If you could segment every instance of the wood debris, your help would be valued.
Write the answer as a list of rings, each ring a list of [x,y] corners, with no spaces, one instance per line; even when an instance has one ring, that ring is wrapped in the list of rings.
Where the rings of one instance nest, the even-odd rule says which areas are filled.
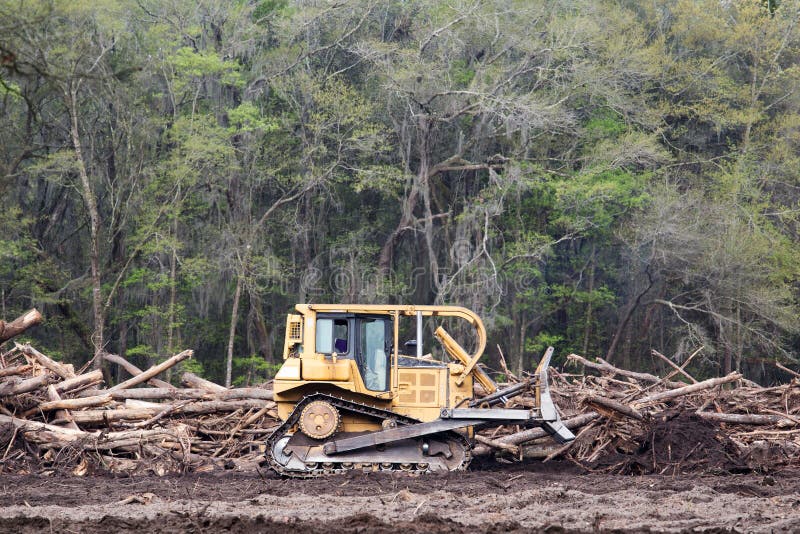
[[[493,435],[491,441],[481,440],[473,452],[478,455],[491,453],[504,454],[508,445],[519,447],[517,457],[552,458],[563,457],[580,463],[588,468],[624,473],[671,473],[689,470],[768,470],[798,463],[800,455],[800,377],[793,378],[791,382],[773,387],[761,387],[735,373],[699,382],[686,371],[686,366],[671,365],[674,370],[665,378],[618,368],[600,359],[595,363],[573,353],[568,358],[569,363],[583,368],[584,372],[572,375],[550,372],[551,391],[565,425],[577,435],[576,440],[567,446],[553,448],[545,430],[533,428]],[[669,380],[676,375],[686,378],[686,383]],[[511,403],[524,403],[524,399],[512,399]]]
[[[177,388],[154,377],[191,356],[193,351],[184,351],[142,372],[119,356],[111,355],[107,360],[120,365],[133,376],[111,388],[104,388],[102,371],[95,370],[77,374],[71,366],[59,363],[27,344],[15,344],[14,348],[5,353],[0,364],[0,437],[0,471],[16,465],[23,472],[32,457],[44,462],[49,468],[74,466],[73,474],[86,474],[88,464],[113,471],[169,473],[191,470],[204,471],[215,468],[254,468],[263,458],[263,439],[277,423],[277,415],[270,388],[224,388],[185,372],[184,382],[202,387]]]
[[[63,467],[80,476],[90,471],[90,466],[116,472],[203,472],[219,468],[255,469],[264,458],[264,439],[278,423],[276,407],[269,387],[226,388],[188,372],[181,374],[181,388],[159,379],[158,375],[191,357],[192,351],[183,351],[143,371],[120,356],[107,354],[105,360],[124,369],[131,378],[106,389],[101,370],[76,372],[73,366],[56,361],[27,344],[15,344],[11,350],[0,354],[0,471],[34,469],[33,460],[49,469]],[[565,423],[578,437],[567,446],[556,445],[542,428],[501,427],[482,431],[476,436],[473,455],[495,454],[507,458],[565,458],[593,470],[624,473],[674,473],[693,470],[769,470],[800,461],[800,374],[780,366],[793,376],[791,383],[762,388],[736,373],[700,381],[688,374],[686,361],[681,367],[669,361],[672,371],[664,377],[621,369],[599,358],[595,363],[572,353],[567,362],[583,369],[577,374],[550,372],[551,393]],[[3,323],[4,332],[24,332],[20,325],[38,323],[34,309],[12,323]],[[507,401],[507,408],[535,406],[533,388]],[[514,383],[536,383],[529,378],[506,374]]]

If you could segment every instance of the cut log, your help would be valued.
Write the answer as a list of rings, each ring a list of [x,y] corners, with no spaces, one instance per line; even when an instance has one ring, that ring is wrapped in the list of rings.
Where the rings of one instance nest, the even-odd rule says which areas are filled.
[[[800,378],[800,373],[797,372],[784,366],[778,362],[776,360],[775,365],[776,367],[788,373],[796,378]]]
[[[681,388],[674,389],[650,395],[636,400],[631,403],[632,407],[640,407],[657,402],[661,402],[712,388],[716,386],[735,381],[741,379],[742,375],[737,372],[733,372],[723,377],[709,379],[695,384],[687,385]]]
[[[181,437],[174,432],[163,429],[121,431],[104,433],[70,429],[33,421],[29,421],[10,416],[0,415],[0,424],[7,424],[19,429],[24,435],[26,440],[46,448],[60,448],[74,444],[87,451],[104,450],[140,445],[149,442],[157,442],[167,439],[179,444]]]
[[[193,355],[193,350],[186,350],[173,356],[160,364],[154,366],[138,375],[111,388],[107,391],[114,391],[129,388],[133,386],[147,381],[160,373]]]
[[[190,372],[184,372],[181,378],[182,385],[192,388],[204,389],[211,392],[221,392],[226,391],[229,389],[222,386],[202,378]]]
[[[664,377],[664,381],[669,380],[679,372],[685,370],[696,355],[700,353],[705,347],[701,346],[692,353],[681,365],[678,370],[674,370]]]
[[[686,385],[686,383],[663,380],[659,377],[648,373],[641,373],[618,368],[610,364],[601,358],[598,358],[599,363],[592,362],[581,356],[576,354],[571,354],[567,357],[568,361],[579,363],[587,368],[603,372],[620,375],[649,383],[657,383],[662,382],[670,388],[678,388]]]
[[[776,425],[781,427],[794,426],[798,424],[796,420],[779,415],[757,414],[736,414],[709,412],[696,412],[702,419],[724,423],[750,425]]]
[[[133,399],[126,399],[124,405],[125,409],[134,409],[147,408],[160,409],[167,404],[162,403],[152,402]]]
[[[671,360],[666,356],[662,354],[658,351],[652,348],[651,353],[659,358],[666,363],[671,366],[676,373],[679,373],[689,380],[692,383],[697,383],[698,381],[684,370],[683,366],[678,366]]]
[[[224,389],[219,392],[211,392],[206,389],[192,388],[134,388],[136,389],[119,390],[110,392],[115,400],[137,399],[142,400],[225,400],[248,399],[273,400],[273,391],[259,388],[244,388]]]
[[[170,388],[139,388],[111,391],[109,392],[115,400],[122,401],[131,399],[142,400],[212,400],[216,398],[215,394],[203,389],[199,389],[177,388],[174,387]]]
[[[162,410],[170,408],[171,405],[164,404],[162,408],[132,408],[101,410],[85,410],[73,413],[73,418],[78,425],[91,425],[106,424],[121,421],[137,421],[151,418]]]
[[[238,426],[236,432],[252,424],[274,409],[276,403],[271,403],[266,405],[262,408],[244,420],[242,424]]]
[[[95,385],[103,382],[103,376],[101,370],[98,369],[58,383],[54,387],[59,394],[63,394],[69,392],[82,388]]]
[[[57,410],[54,415],[54,419],[65,421],[65,425],[69,428],[78,430],[79,429],[72,416],[68,410]],[[54,385],[50,384],[47,389],[48,397],[48,401],[58,401],[62,400]]]
[[[144,372],[124,358],[118,355],[106,353],[104,353],[103,358],[107,361],[120,365],[123,369],[132,376],[138,376]],[[147,383],[159,388],[178,389],[169,383],[156,378],[151,378]]]
[[[264,407],[275,407],[275,403],[267,400],[249,399],[240,399],[242,400],[219,401],[207,401],[188,404],[175,413],[182,413],[195,415],[208,414],[218,412],[232,412],[241,409],[247,410],[254,409],[260,409]]]
[[[66,380],[75,377],[74,371],[71,368],[53,360],[35,349],[28,344],[22,345],[16,344],[17,348],[31,360],[33,360],[62,378]]]
[[[16,375],[20,375],[29,371],[33,368],[30,365],[26,364],[24,365],[19,365],[2,369],[0,369],[0,378],[10,376]]]
[[[35,307],[16,319],[8,323],[0,320],[0,344],[24,332],[28,329],[42,322],[42,316]]]
[[[78,410],[93,407],[102,406],[113,402],[112,396],[109,394],[95,396],[71,399],[63,399],[44,402],[39,404],[36,409],[40,411],[65,410]]]
[[[601,407],[614,412],[617,412],[627,417],[640,421],[644,419],[643,415],[632,407],[617,401],[600,396],[592,395],[586,398],[586,402],[591,405],[595,405],[597,407]]]
[[[273,391],[260,388],[240,388],[224,389],[224,391],[216,393],[215,397],[222,400],[249,399],[274,400]]]
[[[495,439],[499,442],[512,445],[520,445],[527,442],[549,436],[548,432],[541,428],[534,428],[506,436]],[[561,422],[570,430],[574,430],[587,424],[601,416],[598,412],[591,411],[566,420]],[[473,449],[473,455],[484,455],[490,453],[491,449],[483,444]]]
[[[156,415],[163,410],[174,410],[174,414],[200,415],[218,412],[231,412],[241,409],[259,409],[265,406],[275,406],[271,401],[259,400],[238,400],[234,401],[208,401],[192,403],[178,408],[171,404],[164,404],[157,407],[112,409],[113,410],[86,410],[72,413],[77,424],[100,424],[117,421],[131,421],[147,419]]]
[[[519,455],[519,447],[515,445],[508,444],[503,442],[485,437],[481,435],[475,435],[475,440],[480,443],[486,446],[497,449],[503,450],[512,454],[516,456]]]
[[[521,457],[524,459],[537,459],[542,460],[550,456],[559,450],[561,445],[551,442],[547,443],[539,443],[522,447]]]
[[[89,436],[90,434],[84,431],[65,428],[34,421],[29,421],[18,418],[0,414],[0,424],[7,424],[19,429],[24,435],[27,440],[37,444],[50,443],[58,443],[66,445],[76,440]]]
[[[3,383],[0,387],[0,397],[5,396],[16,395],[33,391],[37,389],[45,387],[54,381],[54,378],[48,373],[34,377],[28,379]]]

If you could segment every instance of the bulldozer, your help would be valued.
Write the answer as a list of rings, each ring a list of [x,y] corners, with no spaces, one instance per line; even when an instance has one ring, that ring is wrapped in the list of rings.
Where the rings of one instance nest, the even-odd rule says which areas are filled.
[[[476,429],[507,424],[543,427],[559,444],[574,440],[574,435],[563,425],[549,392],[548,369],[553,347],[544,354],[534,375],[526,381],[501,389],[478,362],[486,346],[486,329],[480,317],[468,309],[456,306],[320,304],[297,304],[296,312],[287,316],[283,364],[274,378],[274,398],[281,423],[266,440],[266,458],[273,471],[291,477],[313,477],[353,470],[431,472],[465,470],[471,461],[472,440]],[[449,357],[445,362],[423,353],[423,321],[456,323],[458,331],[474,331],[473,350],[469,353],[440,324],[433,333]],[[536,406],[524,409],[504,407],[510,398],[533,389]],[[415,336],[400,346],[401,332]],[[474,392],[482,389],[480,398]]]

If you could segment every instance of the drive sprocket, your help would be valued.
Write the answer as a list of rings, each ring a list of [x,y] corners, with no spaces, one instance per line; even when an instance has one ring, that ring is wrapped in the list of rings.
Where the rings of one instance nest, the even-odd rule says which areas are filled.
[[[338,410],[328,402],[321,400],[315,400],[303,408],[299,420],[299,426],[301,431],[306,435],[314,439],[321,440],[326,438],[334,434],[340,425],[341,418]]]

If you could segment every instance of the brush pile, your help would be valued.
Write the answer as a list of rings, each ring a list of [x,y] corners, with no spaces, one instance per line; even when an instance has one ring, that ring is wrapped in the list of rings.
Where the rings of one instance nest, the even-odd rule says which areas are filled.
[[[67,470],[79,475],[95,470],[123,473],[152,473],[199,472],[217,469],[256,469],[264,456],[264,439],[279,422],[271,390],[266,387],[226,388],[185,371],[179,388],[157,377],[193,354],[186,350],[144,371],[117,355],[103,354],[106,362],[120,366],[131,378],[106,388],[101,370],[77,370],[54,360],[28,344],[16,344],[0,356],[0,472]],[[563,374],[550,369],[551,393],[565,425],[577,435],[576,441],[560,447],[540,428],[499,427],[476,434],[475,456],[495,454],[500,460],[565,458],[593,471],[628,474],[699,472],[733,472],[774,469],[800,462],[800,374],[780,366],[794,377],[790,383],[763,388],[735,373],[698,382],[686,370],[691,357],[680,367],[664,356],[653,351],[674,369],[665,377],[620,369],[600,359],[595,363],[573,353],[567,361],[583,370],[578,374]],[[38,312],[32,310],[12,323],[0,323],[0,344],[42,320]],[[535,407],[533,389],[510,399],[505,407]],[[504,367],[504,373],[512,383],[520,381]]]
[[[568,362],[584,369],[584,373],[568,375],[550,372],[551,392],[565,424],[578,436],[575,441],[564,446],[555,445],[542,429],[535,428],[515,432],[507,428],[477,439],[482,443],[475,452],[480,455],[499,450],[507,456],[550,459],[561,457],[577,462],[587,469],[615,473],[643,474],[648,473],[674,474],[691,471],[730,472],[773,469],[800,462],[800,376],[785,367],[780,368],[794,376],[791,382],[773,387],[761,387],[736,373],[703,381],[696,381],[685,369],[690,360],[679,367],[654,350],[654,355],[667,361],[675,369],[664,378],[617,368],[600,359],[595,363],[575,354],[568,356]],[[531,403],[531,399],[524,397],[510,400],[510,405]],[[677,374],[686,381],[672,380]]]
[[[17,472],[33,469],[70,467],[74,474],[83,474],[96,467],[117,472],[153,472],[158,473],[211,470],[216,467],[247,468],[256,465],[263,458],[262,439],[278,422],[271,390],[263,388],[225,388],[187,372],[182,375],[182,387],[176,387],[155,377],[193,355],[191,351],[184,351],[145,371],[140,370],[119,356],[106,354],[104,359],[122,366],[132,377],[110,388],[104,388],[102,370],[75,371],[71,365],[59,363],[27,344],[16,344],[10,351],[0,354],[0,470],[10,468]]]

